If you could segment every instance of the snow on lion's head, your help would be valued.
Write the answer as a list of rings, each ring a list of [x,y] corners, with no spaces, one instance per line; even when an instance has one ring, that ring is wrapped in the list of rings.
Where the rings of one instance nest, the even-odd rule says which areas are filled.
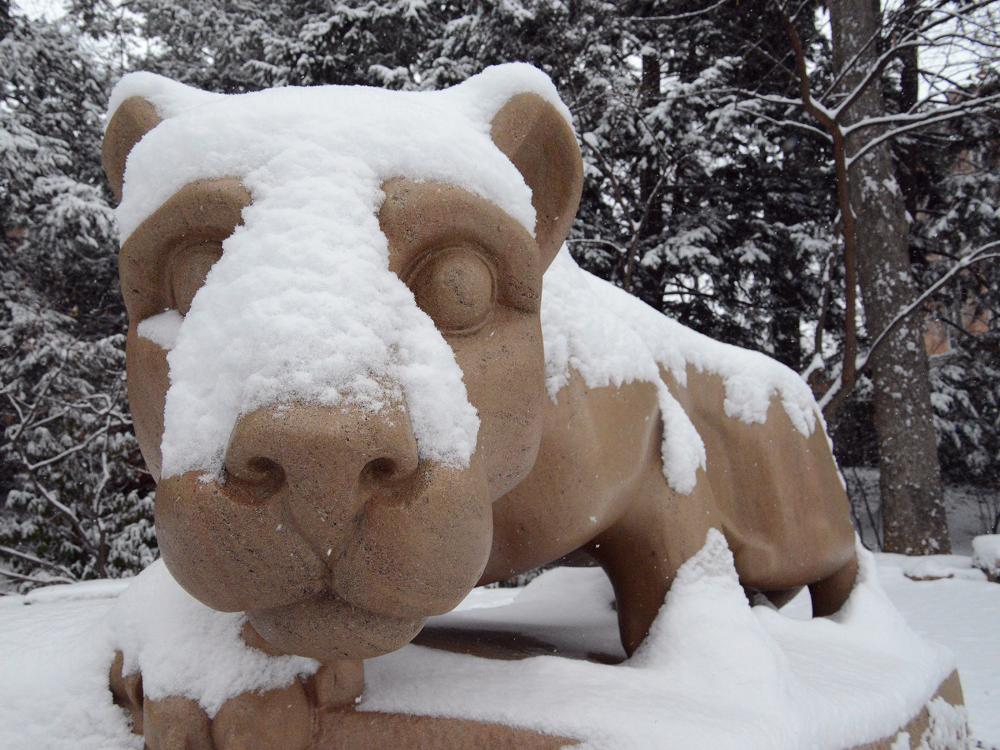
[[[527,65],[498,66],[444,92],[404,93],[361,87],[286,88],[232,96],[207,93],[149,74],[127,75],[114,90],[103,163],[120,201],[121,283],[130,319],[128,346],[129,397],[143,454],[157,480],[156,523],[161,552],[172,574],[188,592],[216,610],[247,611],[257,632],[283,651],[322,658],[364,657],[395,649],[413,637],[427,616],[449,610],[476,584],[491,547],[491,503],[523,479],[538,452],[545,373],[539,314],[542,274],[564,240],[580,199],[582,164],[568,114],[547,77]]]

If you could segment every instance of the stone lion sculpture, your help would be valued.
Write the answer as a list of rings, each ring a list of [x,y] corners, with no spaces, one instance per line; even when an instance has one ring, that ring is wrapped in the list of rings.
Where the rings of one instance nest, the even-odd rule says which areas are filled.
[[[807,387],[795,374],[763,355],[716,343],[675,323],[576,266],[564,246],[580,200],[583,164],[568,112],[545,75],[526,65],[495,67],[445,92],[405,93],[355,87],[288,88],[234,96],[212,95],[146,73],[127,76],[115,90],[104,144],[103,165],[120,203],[121,285],[128,311],[128,390],[138,439],[157,486],[155,517],[160,549],[169,572],[188,593],[215,610],[246,613],[245,640],[257,648],[343,666],[399,648],[416,637],[427,617],[451,610],[474,588],[573,555],[593,558],[613,582],[623,647],[630,654],[642,643],[680,565],[698,550],[712,527],[724,532],[744,587],[782,603],[808,585],[815,615],[835,613],[851,591],[857,568],[848,504],[818,410]],[[116,694],[141,702],[141,691],[117,662]],[[360,690],[360,670],[340,667],[332,681]],[[145,708],[149,724],[170,708]]]

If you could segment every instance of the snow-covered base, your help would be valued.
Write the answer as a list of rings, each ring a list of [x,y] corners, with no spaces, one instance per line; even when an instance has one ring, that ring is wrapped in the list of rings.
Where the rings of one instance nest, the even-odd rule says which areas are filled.
[[[361,709],[451,716],[514,724],[582,740],[586,748],[645,748],[662,746],[668,737],[671,748],[759,749],[845,748],[891,736],[926,704],[939,684],[954,668],[951,655],[912,632],[879,587],[873,558],[862,550],[862,579],[848,603],[836,619],[798,620],[764,606],[750,608],[735,575],[732,557],[721,534],[712,531],[704,549],[681,569],[647,641],[627,663],[613,666],[549,655],[521,661],[484,660],[413,647],[372,661],[366,669],[367,689]],[[481,610],[449,617],[449,623],[497,631],[542,618],[542,632],[532,627],[525,632],[545,640],[562,639],[573,652],[606,652],[616,630],[610,586],[600,570],[561,569],[537,578],[505,611]]]
[[[731,557],[720,537],[712,536],[702,553],[683,569],[646,645],[626,664],[609,665],[552,655],[501,662],[413,646],[368,662],[362,710],[402,711],[500,721],[583,739],[587,747],[657,747],[668,741],[675,748],[841,748],[888,736],[920,709],[955,664],[946,650],[923,639],[922,635],[954,647],[975,734],[987,746],[1000,743],[1000,719],[996,711],[1000,655],[994,624],[1000,620],[1000,586],[963,577],[920,583],[905,577],[897,560],[887,559],[876,577],[874,558],[863,556],[863,581],[840,616],[832,620],[807,620],[808,600],[801,597],[779,613],[762,606],[749,608],[733,576]],[[4,748],[140,748],[141,740],[129,734],[123,713],[113,706],[106,684],[115,639],[107,615],[112,608],[144,603],[136,591],[115,603],[120,584],[104,583],[56,587],[24,597],[0,598],[0,745]],[[565,653],[620,654],[610,586],[599,569],[558,569],[541,576],[523,590],[476,590],[458,610],[433,622],[440,627],[517,631],[557,646]],[[176,671],[190,669],[203,651],[197,645],[176,652]],[[935,706],[941,729],[955,717],[946,706]],[[888,598],[907,614],[908,626]],[[165,617],[162,607],[150,617]]]

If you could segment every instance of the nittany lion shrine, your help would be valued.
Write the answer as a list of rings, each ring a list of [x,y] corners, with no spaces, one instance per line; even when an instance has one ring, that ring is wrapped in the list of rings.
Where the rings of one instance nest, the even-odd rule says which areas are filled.
[[[585,170],[571,115],[548,76],[526,63],[494,66],[449,89],[420,93],[348,86],[286,87],[236,95],[213,94],[149,73],[129,73],[113,89],[102,162],[118,203],[120,286],[128,312],[127,387],[136,435],[156,486],[155,527],[161,557],[88,621],[87,680],[72,689],[90,695],[104,746],[174,750],[331,750],[345,748],[661,748],[956,750],[968,742],[962,691],[952,655],[912,630],[882,590],[872,555],[859,544],[821,411],[801,377],[769,357],[697,334],[576,265],[565,243],[580,202]],[[547,566],[524,590],[478,588]]]

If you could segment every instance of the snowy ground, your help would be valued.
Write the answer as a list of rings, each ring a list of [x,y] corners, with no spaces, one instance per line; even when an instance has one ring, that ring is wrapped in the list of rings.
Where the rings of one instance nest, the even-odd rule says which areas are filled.
[[[106,692],[109,636],[104,618],[126,583],[94,582],[39,590],[26,596],[0,597],[0,746],[9,750],[72,747],[139,748]],[[878,558],[878,578],[885,591],[916,633],[951,650],[962,677],[973,734],[981,747],[1000,748],[1000,585],[987,583],[963,556],[917,560],[881,554]],[[454,629],[472,627],[500,631],[524,625],[540,640],[565,643],[568,649],[616,655],[614,616],[607,603],[610,592],[599,570],[562,569],[546,574],[526,589],[475,590],[459,609],[436,624]],[[832,622],[795,623],[806,616],[809,602],[803,597],[791,603],[781,615],[755,607],[752,618],[735,623],[741,631],[758,629],[756,636],[774,638],[797,671],[793,695],[807,704],[834,694],[843,698],[829,714],[840,715],[851,702],[851,692],[864,692],[860,684],[837,685],[850,671],[862,668],[851,649],[869,649],[881,636],[844,639]],[[622,691],[651,677],[645,670],[659,660],[679,670],[685,662],[698,663],[700,649],[714,643],[705,659],[736,669],[725,682],[737,683],[774,666],[769,660],[747,664],[741,661],[746,643],[722,641],[719,621],[674,649],[679,633],[689,633],[684,618],[704,618],[722,607],[705,603],[714,595],[717,603],[729,596],[717,575],[713,587],[704,588],[704,569],[688,581],[689,600],[677,596],[672,619],[661,617],[656,626],[667,647],[627,665],[602,666],[599,680],[620,680],[613,708],[624,716],[631,710]],[[412,647],[369,663],[367,670],[368,690],[363,709],[393,708],[405,704],[419,711],[438,701],[462,702],[461,678],[473,658]],[[465,676],[482,682],[473,690],[481,703],[515,671],[522,678],[526,669],[540,671],[548,680],[561,669],[586,679],[596,674],[585,661],[545,658],[496,664]],[[746,723],[746,736],[765,742],[768,721],[757,716],[758,705],[741,717],[738,707],[729,706],[716,716],[694,712],[694,721],[724,733],[725,724]],[[822,675],[827,682],[818,693],[815,684],[801,681],[801,664],[810,659],[810,635],[822,633],[831,663],[804,671]],[[421,682],[443,666],[459,678],[453,697],[426,690]],[[606,685],[594,684],[595,697],[582,683],[572,701],[608,706]],[[886,659],[870,672],[902,674],[908,667],[894,658],[892,643],[882,643]],[[952,574],[951,579],[917,582],[904,575],[920,576],[930,572]],[[884,701],[907,686],[896,684],[873,696]],[[920,658],[941,662],[933,648]],[[648,713],[653,724],[669,708]],[[539,713],[559,711],[558,700]],[[784,710],[787,706],[764,703],[763,708]],[[787,733],[774,746],[789,746]],[[881,658],[883,653],[867,654],[865,660]],[[534,700],[550,699],[543,691]]]
[[[970,558],[961,556],[939,556],[941,566],[951,568],[954,578],[913,582],[904,575],[907,570],[927,563],[921,560],[893,555],[879,555],[880,580],[895,605],[903,614],[913,629],[930,640],[946,645],[953,653],[959,670],[969,712],[973,738],[979,741],[979,747],[1000,750],[1000,584],[986,582],[981,572],[970,568]]]
[[[945,504],[953,552],[962,555],[971,555],[971,540],[978,535],[994,533],[991,526],[1000,510],[1000,490],[967,485],[948,484],[944,486]],[[856,527],[860,526],[860,533],[867,547],[873,549],[877,547],[877,536],[873,529],[880,524],[879,491],[879,469],[868,467],[846,467],[841,467],[847,485]]]

